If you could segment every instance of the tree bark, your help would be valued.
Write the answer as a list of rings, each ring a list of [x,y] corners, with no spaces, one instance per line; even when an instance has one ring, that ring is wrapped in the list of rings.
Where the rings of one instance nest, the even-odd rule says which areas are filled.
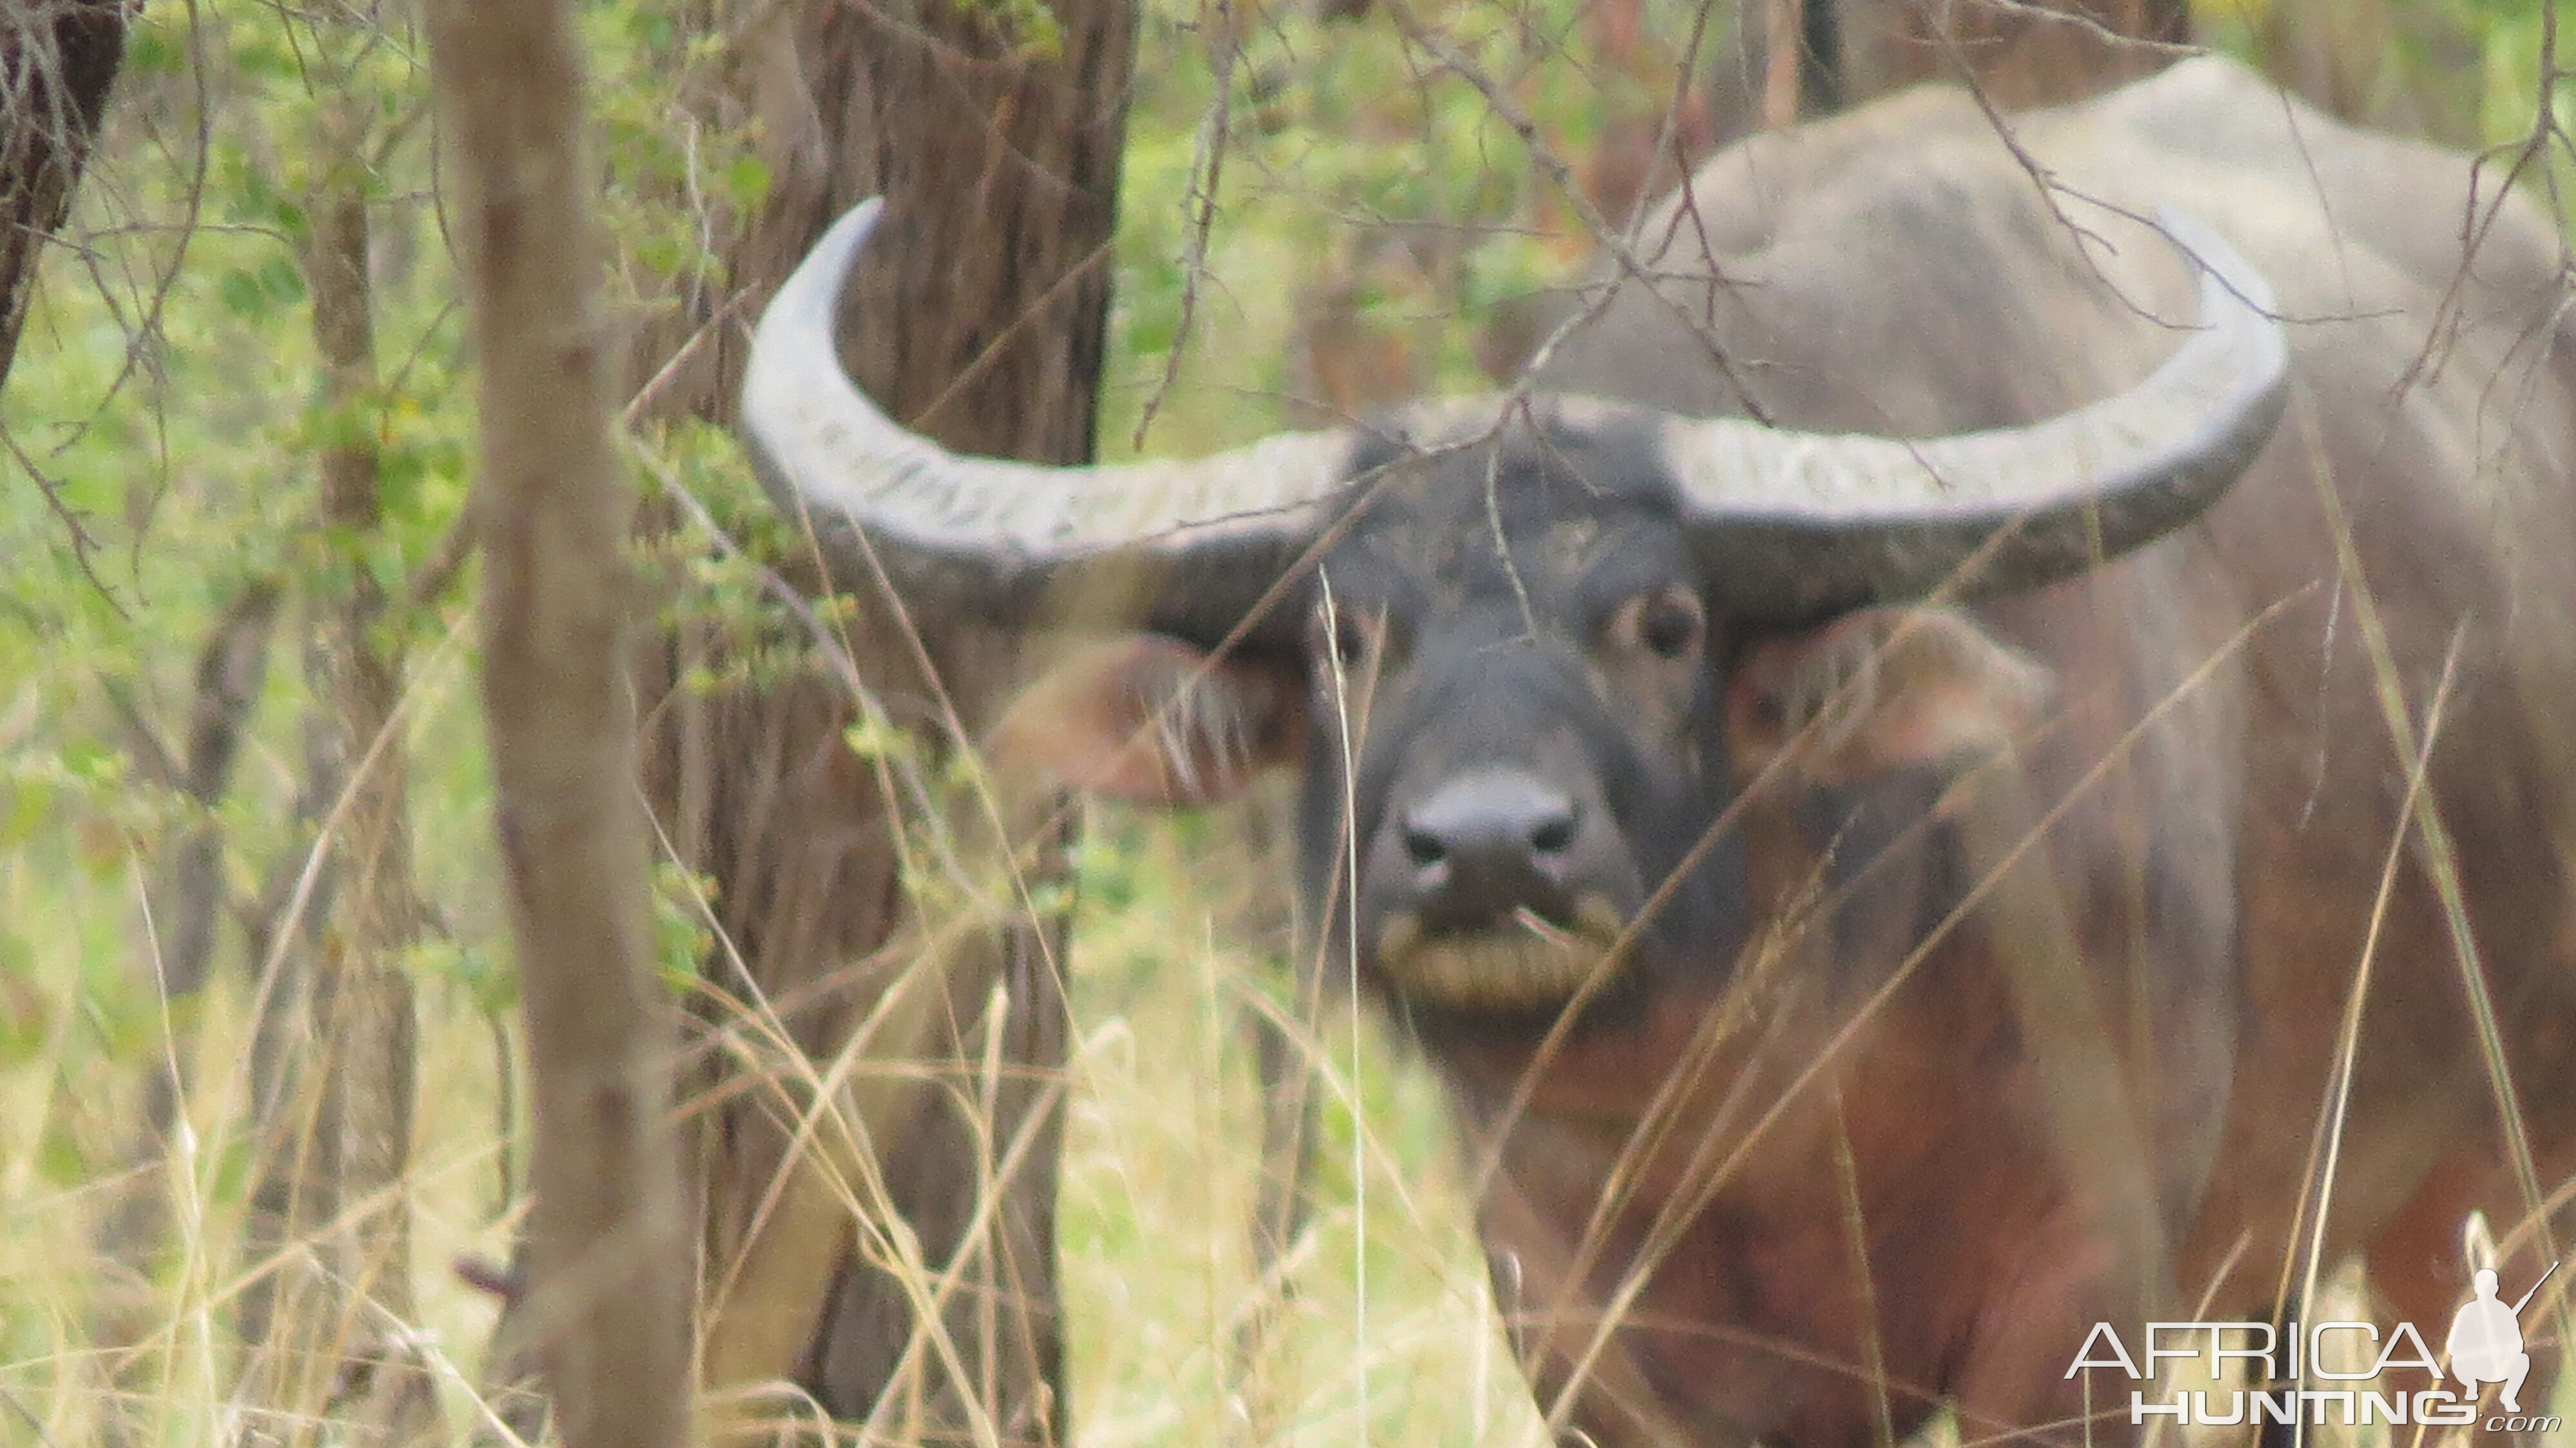
[[[196,816],[175,827],[161,845],[146,897],[146,961],[173,1037],[152,1063],[145,1085],[141,1120],[124,1150],[124,1166],[95,1238],[99,1263],[90,1294],[92,1340],[103,1352],[110,1392],[122,1394],[138,1386],[133,1374],[155,1323],[166,1319],[166,1304],[155,1300],[154,1283],[172,1248],[174,1140],[187,1105],[190,1061],[196,1045],[196,1007],[210,970],[227,901],[223,870],[225,834],[215,815],[230,791],[241,744],[264,681],[279,600],[275,581],[262,578],[245,583],[221,612],[197,654],[184,743],[173,751],[126,688],[112,681],[107,688],[127,720],[140,773],[183,799]],[[125,1424],[110,1422],[107,1442],[125,1441]]]
[[[962,931],[956,918],[913,921],[898,874],[900,839],[940,806],[943,761],[980,730],[1016,675],[1017,640],[959,620],[900,616],[865,579],[838,578],[862,605],[835,645],[853,661],[879,719],[913,731],[913,741],[884,758],[861,758],[845,740],[859,703],[831,670],[743,682],[743,644],[714,623],[685,623],[649,650],[640,697],[652,702],[646,788],[684,867],[709,880],[723,938],[707,965],[712,998],[755,1005],[706,1011],[711,1067],[699,1131],[707,1324],[701,1364],[711,1394],[791,1377],[833,1414],[902,1441],[1063,1441],[1064,1421],[1052,1223],[1065,1023],[1056,923],[1008,907]],[[888,196],[888,220],[851,286],[845,365],[888,411],[964,452],[1069,464],[1091,459],[1110,281],[1109,255],[1135,17],[1129,0],[1056,0],[1053,40],[996,29],[996,9],[922,0],[868,6],[794,0],[736,28],[729,7],[711,6],[705,27],[745,36],[728,72],[699,103],[709,125],[730,134],[756,122],[772,186],[725,255],[737,294],[688,293],[688,310],[638,338],[628,368],[649,417],[730,421],[746,319],[840,210],[871,193]],[[829,1063],[864,1026],[867,1058],[818,1143],[799,1144],[815,1061]],[[945,838],[982,840],[962,855],[998,863],[979,801],[943,816]],[[825,583],[808,554],[780,563],[807,590]],[[1008,802],[1012,829],[1048,819],[1040,801]],[[793,1049],[793,1060],[755,1050],[764,1021]],[[735,680],[711,691],[675,687],[691,674]]]
[[[299,1396],[289,1383],[304,1358],[275,1330],[307,1314],[318,1299],[317,1285],[287,1248],[317,1238],[338,1216],[338,1134],[326,1127],[337,1115],[333,1076],[322,1064],[323,1023],[334,1010],[329,994],[336,977],[323,964],[340,882],[336,851],[313,852],[346,784],[342,739],[326,700],[307,705],[301,728],[303,760],[290,838],[273,864],[244,936],[258,1007],[251,1050],[254,1185],[244,1225],[245,1261],[281,1264],[245,1285],[237,1321],[239,1335],[256,1349],[244,1375],[247,1400],[268,1403]],[[304,676],[317,685],[328,678],[327,652],[309,599],[302,622]]]
[[[582,159],[583,92],[569,0],[435,0],[429,12],[434,74],[464,196],[453,214],[468,266],[481,368],[482,458],[474,505],[484,555],[485,705],[490,722],[498,828],[519,955],[533,1077],[534,1189],[524,1318],[541,1352],[567,1448],[670,1448],[688,1437],[688,1289],[675,1136],[669,1127],[670,1024],[653,979],[647,915],[647,840],[635,790],[635,733],[625,650],[632,496],[619,477],[608,428],[610,406],[596,303],[601,259],[586,201],[597,181]]]
[[[793,49],[772,62],[796,65],[843,160],[796,230],[810,236],[846,203],[875,190],[888,197],[889,243],[855,277],[848,314],[868,323],[843,349],[850,374],[893,414],[963,452],[1070,464],[1092,459],[1111,276],[1108,265],[1135,19],[1123,0],[1057,4],[1062,53],[1053,63],[1009,59],[1010,41],[942,1],[807,10]],[[1021,928],[965,941],[949,968],[943,1031],[930,1045],[952,1065],[904,1118],[889,1111],[879,1146],[893,1200],[927,1264],[956,1280],[940,1326],[955,1355],[927,1353],[905,1269],[864,1248],[846,1254],[798,1374],[836,1415],[870,1418],[905,1442],[968,1441],[982,1418],[1003,1442],[1067,1441],[1053,1224],[1066,1024],[1060,931]],[[1013,644],[950,620],[918,619],[936,676],[969,733],[989,723],[1015,673]],[[902,621],[880,614],[878,686],[918,711],[929,693],[899,665]],[[861,868],[892,884],[892,849],[872,850]],[[710,1229],[748,1219],[710,1207]]]
[[[184,747],[175,757],[165,752],[154,735],[137,739],[146,774],[208,816],[181,827],[164,849],[147,897],[155,983],[164,1001],[175,1003],[198,997],[209,975],[227,897],[222,876],[223,831],[211,817],[229,793],[244,731],[262,692],[280,596],[275,580],[263,578],[247,582],[222,611],[197,655]],[[143,1126],[128,1160],[140,1167],[160,1157],[187,1095],[184,1051],[156,1064],[146,1088]],[[163,1219],[157,1180],[130,1194],[119,1205],[115,1225],[101,1235],[102,1252],[117,1261],[158,1250]]]
[[[326,1130],[337,1133],[338,1199],[344,1210],[333,1276],[341,1288],[328,1339],[347,1362],[339,1383],[345,1400],[381,1442],[400,1443],[431,1434],[439,1417],[426,1366],[402,1338],[414,1317],[408,1172],[417,1082],[417,1025],[413,987],[400,958],[419,938],[422,914],[412,860],[407,747],[398,710],[405,672],[403,647],[388,631],[387,591],[365,559],[384,526],[377,441],[378,392],[369,265],[368,175],[372,101],[326,79],[313,139],[321,170],[310,204],[305,266],[321,380],[320,502],[324,523],[351,546],[323,640],[328,694],[350,789],[338,843],[341,856],[337,946],[323,957],[332,979],[323,1037],[334,1082]]]
[[[25,320],[42,247],[64,220],[104,114],[105,105],[122,58],[125,33],[141,0],[41,0],[37,3],[0,6],[0,382],[6,381]]]

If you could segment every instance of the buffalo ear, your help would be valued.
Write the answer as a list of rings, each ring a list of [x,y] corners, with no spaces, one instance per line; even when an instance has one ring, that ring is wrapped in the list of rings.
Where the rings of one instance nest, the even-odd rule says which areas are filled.
[[[1965,615],[1945,607],[1862,610],[1803,633],[1761,641],[1747,649],[1728,681],[1724,716],[1733,760],[1747,778],[1782,759],[1799,776],[1819,784],[1847,784],[1889,769],[1928,766],[1963,770],[1995,755],[2036,724],[2054,692],[2055,678],[2038,660],[1990,635]]]
[[[1161,635],[1137,634],[1074,645],[1021,691],[985,740],[988,765],[1008,779],[1047,788],[1078,789],[1134,803],[1169,806],[1209,803],[1234,796],[1264,767],[1296,761],[1303,747],[1303,691],[1291,669],[1262,662],[1211,658],[1188,644]]]

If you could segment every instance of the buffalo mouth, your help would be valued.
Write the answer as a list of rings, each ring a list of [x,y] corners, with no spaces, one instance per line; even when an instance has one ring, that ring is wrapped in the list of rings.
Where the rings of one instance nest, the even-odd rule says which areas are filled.
[[[1499,922],[1468,931],[1433,931],[1411,910],[1390,915],[1377,931],[1373,964],[1394,990],[1410,1000],[1467,1010],[1519,1012],[1563,1006],[1605,985],[1617,971],[1628,918],[1604,893],[1586,893],[1577,900],[1568,920],[1558,921],[1524,907]]]

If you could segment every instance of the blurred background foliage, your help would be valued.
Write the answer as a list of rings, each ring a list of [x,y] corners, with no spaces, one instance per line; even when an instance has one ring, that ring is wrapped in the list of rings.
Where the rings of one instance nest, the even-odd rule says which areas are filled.
[[[0,903],[0,1389],[60,1442],[101,1441],[112,1422],[155,1442],[200,1443],[234,1411],[217,1325],[262,1266],[234,1248],[252,1168],[245,1057],[260,960],[244,960],[306,865],[307,720],[319,703],[305,634],[364,578],[391,601],[372,626],[401,666],[417,888],[429,923],[400,964],[421,991],[423,1108],[412,1182],[423,1325],[458,1406],[491,1309],[439,1267],[453,1251],[505,1248],[517,1181],[505,1017],[514,1001],[489,842],[481,727],[471,700],[474,613],[460,576],[473,391],[416,10],[399,2],[309,10],[268,0],[154,1],[135,20],[103,143],[45,273],[0,413]],[[1611,223],[1757,117],[1741,99],[1762,68],[1749,0],[1414,0],[1408,15],[1496,80],[1538,128],[1526,142],[1482,90],[1369,5],[1308,0],[1150,0],[1141,32],[1117,238],[1114,329],[1099,435],[1104,456],[1194,452],[1432,391],[1477,386],[1511,362],[1514,301],[1580,270],[1592,240],[1531,149],[1539,146]],[[1250,884],[1210,880],[1200,829],[1103,818],[1083,850],[1073,1125],[1064,1224],[1081,1430],[1089,1442],[1213,1442],[1248,1430],[1220,1360],[1243,1309],[1251,1085],[1232,1031],[1245,1001],[1285,994],[1224,931]],[[1319,1223],[1296,1259],[1306,1333],[1273,1429],[1331,1441],[1479,1442],[1533,1430],[1449,1186],[1432,1090],[1347,1017],[1332,1027]],[[723,242],[770,185],[753,133],[702,129],[679,99],[731,64],[753,15],[700,0],[592,0],[586,6],[601,210],[615,255],[604,324],[640,328],[692,289],[724,291]],[[2351,117],[2496,152],[2499,165],[2572,101],[2536,0],[2200,0],[2196,33]],[[356,117],[376,379],[355,397],[325,389],[309,311],[315,204],[334,182],[315,137],[326,112]],[[233,786],[209,804],[174,786],[202,650],[247,589],[279,589],[291,624],[253,689]],[[213,827],[225,932],[209,996],[169,1005],[156,988],[149,880],[175,839]],[[178,1248],[148,1262],[141,1375],[95,1351],[100,1223],[121,1191],[166,1189],[182,1206]],[[699,424],[637,429],[638,486],[686,491],[758,555],[773,532],[732,441]],[[688,533],[655,553],[681,609],[747,638],[779,634],[747,562],[720,560]],[[148,1072],[183,1051],[196,1053],[187,1147],[161,1180],[129,1150]],[[329,522],[317,490],[316,452],[353,435],[378,453],[382,516],[366,529]],[[666,966],[683,981],[702,947],[680,878],[664,878]],[[1044,0],[991,0],[995,23],[1032,48],[1051,43]],[[1470,1388],[1425,1402],[1399,1386],[1434,1371]],[[2526,181],[2553,187],[2566,158],[2553,148]],[[745,668],[799,666],[790,649],[746,655]]]

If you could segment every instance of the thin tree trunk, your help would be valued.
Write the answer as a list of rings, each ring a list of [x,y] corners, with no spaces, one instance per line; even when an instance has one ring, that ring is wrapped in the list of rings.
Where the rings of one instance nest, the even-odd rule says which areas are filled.
[[[540,1349],[567,1448],[670,1448],[688,1436],[689,1286],[675,1143],[669,1124],[670,1023],[653,981],[647,914],[647,857],[625,649],[630,582],[624,555],[634,504],[615,467],[596,305],[601,266],[586,200],[597,183],[583,162],[581,76],[568,0],[434,0],[429,9],[434,75],[464,194],[452,216],[468,262],[481,367],[482,469],[474,501],[484,554],[485,703],[491,726],[497,821],[519,951],[533,1079],[534,1188],[524,1319]]]
[[[349,774],[339,845],[342,855],[337,948],[324,957],[333,979],[324,1037],[335,1082],[333,1130],[347,1239],[330,1256],[341,1300],[330,1326],[332,1344],[348,1363],[339,1386],[380,1441],[400,1443],[428,1433],[438,1416],[426,1368],[402,1340],[414,1317],[408,1172],[418,1063],[414,992],[400,957],[419,937],[421,914],[411,852],[407,749],[397,711],[405,674],[400,642],[386,636],[386,592],[371,568],[350,566],[325,628],[329,696]],[[377,382],[368,262],[367,153],[372,133],[369,98],[327,81],[314,134],[321,173],[307,212],[311,231],[305,260],[316,350],[322,364],[321,510],[327,526],[361,552],[384,527],[376,436]]]
[[[337,1119],[335,1076],[321,1060],[336,974],[322,966],[340,883],[337,852],[314,853],[323,827],[341,796],[346,776],[341,733],[329,713],[327,653],[308,602],[302,672],[324,699],[309,706],[302,727],[304,761],[295,808],[296,829],[272,868],[245,939],[258,1009],[252,1047],[254,1185],[244,1228],[245,1260],[256,1267],[277,1266],[251,1279],[242,1296],[237,1330],[254,1351],[244,1374],[246,1399],[263,1404],[307,1400],[318,1395],[298,1378],[308,1365],[292,1331],[318,1308],[321,1289],[311,1265],[288,1253],[289,1244],[313,1241],[338,1214],[338,1133],[327,1126]]]
[[[155,1280],[170,1251],[173,1189],[179,1180],[171,1149],[188,1102],[189,1066],[196,1044],[196,1006],[209,972],[227,899],[222,870],[225,833],[213,815],[229,793],[242,739],[264,681],[279,599],[276,584],[264,579],[247,583],[221,613],[197,654],[184,743],[174,755],[150,722],[140,702],[114,683],[109,690],[128,720],[141,773],[183,798],[200,815],[177,828],[162,848],[146,896],[145,954],[170,1030],[145,1086],[142,1116],[124,1150],[125,1170],[96,1235],[96,1254],[102,1266],[91,1291],[92,1339],[102,1350],[112,1393],[138,1389],[136,1349],[151,1340],[153,1323],[166,1319],[166,1305],[156,1302]],[[124,1424],[110,1421],[106,1441],[125,1442]]]
[[[125,34],[141,0],[44,0],[0,5],[0,382],[7,378],[24,323],[41,249],[64,220],[97,132],[122,57]]]
[[[280,595],[275,582],[263,578],[246,584],[221,613],[197,655],[184,749],[165,759],[156,738],[142,739],[137,748],[162,761],[146,770],[208,817],[228,796],[243,734],[263,687]],[[223,830],[212,818],[201,818],[180,829],[165,847],[147,896],[154,981],[164,1001],[176,1006],[200,996],[210,970],[227,897],[222,876]],[[181,1041],[156,1066],[146,1089],[143,1124],[128,1160],[145,1167],[162,1153],[186,1098],[186,1042]],[[161,1237],[158,1182],[127,1196],[101,1243],[104,1254],[121,1261],[157,1250]]]

